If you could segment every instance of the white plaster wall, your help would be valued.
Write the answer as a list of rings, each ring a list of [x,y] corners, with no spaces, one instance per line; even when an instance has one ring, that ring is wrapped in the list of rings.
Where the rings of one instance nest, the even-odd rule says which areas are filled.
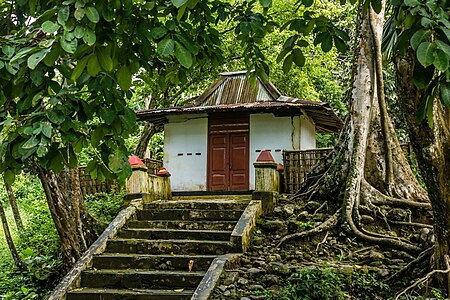
[[[300,139],[300,149],[303,150],[312,149],[316,148],[316,134],[315,125],[306,117],[302,115],[301,117],[300,115],[301,132]]]
[[[172,191],[206,191],[207,187],[206,175],[207,169],[207,140],[208,120],[205,115],[204,117],[194,119],[178,118],[171,118],[164,128],[165,132],[164,149],[164,165],[171,174],[171,183]]]
[[[299,117],[276,117],[270,113],[268,114],[254,114],[250,115],[250,189],[255,189],[255,173],[253,165],[262,150],[271,150],[271,153],[274,159],[277,163],[282,163],[282,150],[300,150],[300,131],[301,125]],[[314,144],[315,142],[315,135],[314,137]]]

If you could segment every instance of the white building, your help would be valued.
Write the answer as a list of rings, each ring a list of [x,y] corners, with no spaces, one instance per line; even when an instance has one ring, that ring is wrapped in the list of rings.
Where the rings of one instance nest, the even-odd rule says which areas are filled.
[[[190,106],[138,111],[137,115],[139,119],[164,124],[165,139],[164,146],[164,165],[172,175],[171,180],[172,192],[203,191],[246,191],[254,189],[254,171],[253,164],[262,150],[270,150],[276,162],[282,163],[282,150],[293,150],[312,149],[316,147],[316,131],[337,132],[343,124],[327,103],[303,100],[282,96],[272,83],[265,84],[258,78],[256,87],[251,86],[245,71],[241,72],[222,73],[219,79]]]

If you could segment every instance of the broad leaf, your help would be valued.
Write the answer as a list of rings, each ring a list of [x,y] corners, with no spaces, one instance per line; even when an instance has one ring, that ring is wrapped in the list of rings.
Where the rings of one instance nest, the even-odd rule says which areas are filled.
[[[28,68],[33,69],[41,62],[50,51],[50,49],[46,49],[42,50],[33,54],[28,58],[27,63]]]
[[[83,41],[90,46],[94,45],[96,41],[96,36],[95,32],[91,29],[87,28],[85,31],[83,38]]]
[[[324,36],[323,40],[321,44],[321,47],[324,52],[329,52],[331,49],[333,44],[331,35],[328,33],[327,32]]]
[[[188,69],[192,66],[193,62],[192,56],[190,52],[179,43],[177,41],[175,44],[175,55],[180,64],[184,67]]]
[[[71,80],[76,81],[80,76],[84,70],[88,61],[89,57],[87,56],[85,56],[85,57],[78,61],[78,62],[74,70],[73,71],[71,76]]]
[[[4,175],[4,180],[5,178],[6,183],[10,184],[10,185],[14,183],[15,179],[15,173],[10,170],[7,170]]]
[[[285,59],[283,63],[283,71],[284,73],[288,73],[292,66],[293,61],[293,57],[294,57],[293,53],[292,53],[288,55]]]
[[[69,7],[67,6],[65,6],[58,11],[57,20],[59,24],[64,25],[65,25],[69,17]]]
[[[422,42],[417,49],[417,53],[416,53],[418,61],[425,67],[427,67],[432,64],[433,64],[435,58],[436,44],[428,42]]]
[[[93,7],[85,7],[85,13],[87,18],[93,23],[97,23],[99,20],[99,15],[97,9]]]
[[[172,0],[172,4],[176,7],[179,8],[188,2],[188,0]]]
[[[436,50],[435,59],[433,63],[436,68],[437,69],[442,72],[445,72],[447,69],[449,65],[449,58],[445,52],[440,49],[438,49]]]
[[[431,35],[431,31],[429,30],[422,29],[417,31],[416,31],[411,38],[410,42],[413,49],[416,50],[422,42],[429,38]]]
[[[51,21],[45,21],[42,25],[42,31],[46,33],[53,33],[57,31],[60,27],[60,25]]]
[[[100,71],[101,70],[99,62],[97,57],[94,53],[89,59],[87,63],[87,71],[90,76],[95,77]]]
[[[380,0],[371,0],[371,5],[373,9],[377,14],[381,12],[382,6],[382,1]]]
[[[74,32],[74,36],[79,39],[84,37],[85,33],[85,28],[83,26],[79,25],[78,24],[75,28]]]
[[[116,78],[120,88],[125,91],[130,89],[132,80],[132,75],[128,69],[127,66],[123,65],[117,72],[116,74]]]
[[[293,57],[293,62],[299,67],[303,67],[305,63],[305,58],[301,49],[297,48],[296,48],[292,51]]]
[[[166,38],[158,43],[157,48],[157,53],[162,56],[167,56],[173,53],[175,45],[175,43],[172,39],[168,38]]]
[[[109,49],[110,48],[103,47],[101,48],[99,48],[97,52],[97,57],[101,68],[107,72],[111,72],[113,69],[113,61],[111,57],[111,53]]]
[[[61,48],[65,51],[69,53],[75,53],[75,52],[77,49],[78,44],[77,39],[74,39],[70,41],[66,41],[65,39],[61,39],[60,42]]]
[[[450,83],[446,83],[446,82],[444,83],[440,83],[439,87],[440,87],[441,102],[445,107],[450,108]]]
[[[271,7],[272,5],[272,0],[259,0],[259,4],[260,3],[262,7],[267,8]]]

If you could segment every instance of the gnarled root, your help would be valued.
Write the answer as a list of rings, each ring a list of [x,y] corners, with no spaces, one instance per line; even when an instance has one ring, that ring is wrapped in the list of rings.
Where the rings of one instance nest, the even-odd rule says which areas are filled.
[[[314,235],[330,229],[334,227],[338,224],[339,217],[341,213],[341,209],[338,209],[333,215],[320,225],[310,230],[296,233],[284,236],[277,245],[276,247],[280,247],[281,246],[285,243],[294,239],[298,239]]]

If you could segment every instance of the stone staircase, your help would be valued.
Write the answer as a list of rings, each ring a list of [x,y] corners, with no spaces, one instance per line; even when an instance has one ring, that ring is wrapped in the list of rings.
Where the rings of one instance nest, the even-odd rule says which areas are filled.
[[[157,201],[144,205],[143,210],[138,210],[134,219],[128,221],[115,237],[107,242],[106,250],[102,254],[94,256],[91,268],[82,272],[80,287],[67,292],[67,300],[116,299],[140,299],[145,300],[190,299],[212,262],[218,256],[234,250],[230,249],[231,234],[249,201],[241,200],[220,199],[222,200],[200,200]]]

